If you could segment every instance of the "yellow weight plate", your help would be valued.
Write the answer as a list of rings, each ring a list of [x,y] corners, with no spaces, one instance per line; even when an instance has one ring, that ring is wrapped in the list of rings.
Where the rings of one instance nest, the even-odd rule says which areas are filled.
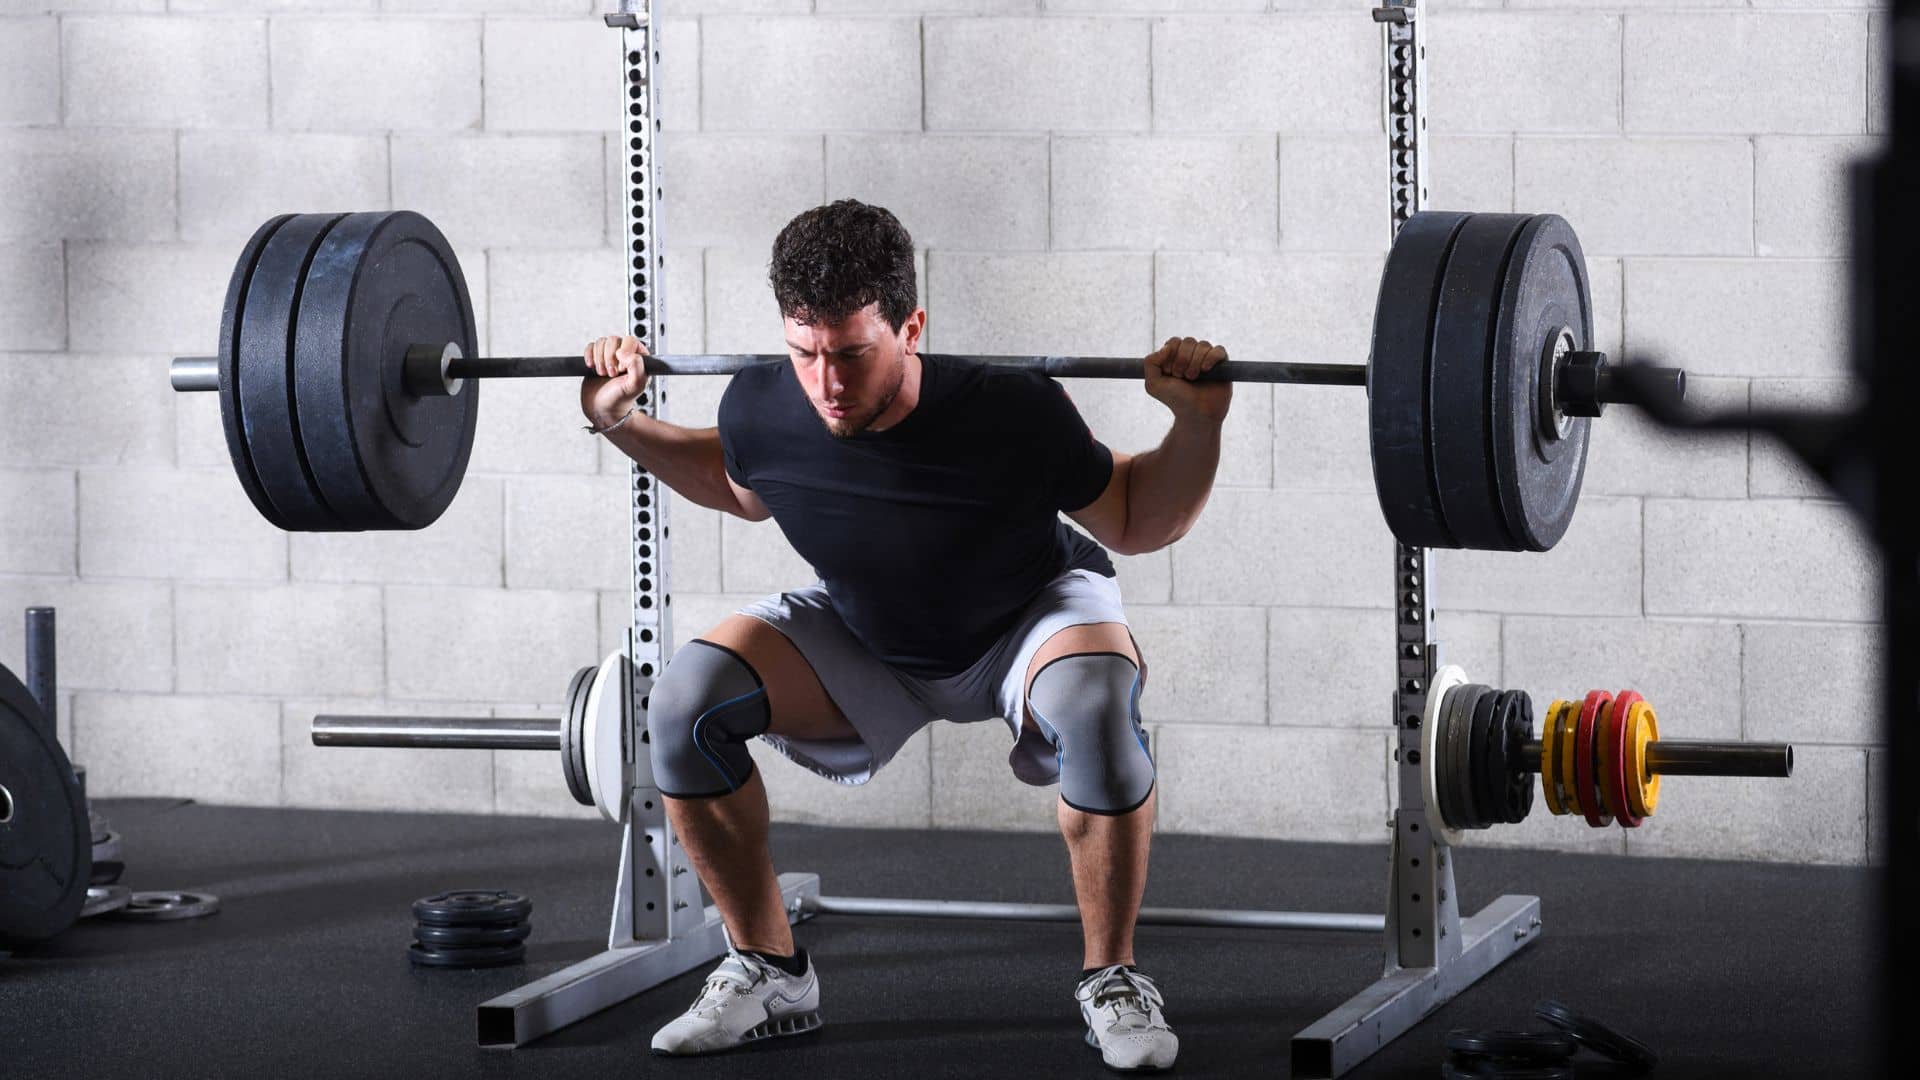
[[[1558,772],[1562,787],[1562,804],[1568,814],[1579,814],[1584,813],[1575,797],[1576,759],[1576,737],[1582,702],[1570,702],[1571,707],[1563,711],[1556,740],[1556,752],[1559,759]]]
[[[1569,703],[1557,699],[1548,706],[1542,727],[1541,782],[1545,802],[1552,815],[1561,816],[1566,814],[1561,794],[1557,757],[1555,753],[1557,728],[1561,711]]]
[[[1657,807],[1661,777],[1646,768],[1647,752],[1650,745],[1658,740],[1657,716],[1650,704],[1642,700],[1634,704],[1628,715],[1628,742],[1631,770],[1628,775],[1628,795],[1634,814],[1643,817],[1651,816]]]

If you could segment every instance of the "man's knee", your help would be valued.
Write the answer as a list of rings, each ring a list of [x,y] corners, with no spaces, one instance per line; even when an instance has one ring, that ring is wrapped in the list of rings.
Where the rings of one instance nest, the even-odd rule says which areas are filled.
[[[677,798],[697,798],[731,794],[750,778],[754,764],[745,744],[769,728],[771,716],[762,680],[746,660],[728,648],[695,638],[676,653],[649,695],[647,729],[655,786],[665,795]]]
[[[1069,654],[1047,663],[1032,679],[1028,696],[1029,709],[1042,735],[1054,746],[1059,764],[1062,798],[1076,810],[1103,815],[1124,814],[1140,807],[1151,792],[1156,772],[1140,723],[1138,703],[1141,688],[1138,669],[1130,658],[1116,653]]]

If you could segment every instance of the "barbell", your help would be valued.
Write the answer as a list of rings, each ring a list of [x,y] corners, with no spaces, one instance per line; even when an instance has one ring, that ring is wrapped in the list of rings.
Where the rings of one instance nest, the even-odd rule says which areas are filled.
[[[581,356],[479,357],[471,299],[456,257],[441,231],[417,212],[278,215],[261,226],[245,245],[228,283],[216,356],[174,358],[169,380],[176,391],[218,391],[227,445],[237,477],[259,513],[279,528],[298,531],[417,530],[436,520],[458,492],[475,438],[479,379],[584,376]],[[1634,368],[1631,388],[1593,345],[1593,317],[1584,257],[1571,227],[1556,215],[1427,212],[1414,215],[1397,236],[1381,276],[1369,364],[1224,361],[1202,378],[1246,382],[1363,386],[1370,396],[1371,455],[1379,500],[1389,528],[1404,543],[1424,547],[1546,551],[1560,539],[1571,521],[1584,472],[1590,422],[1606,406],[1654,392],[1674,402],[1685,394],[1685,372],[1669,368]],[[996,356],[973,359],[1070,378],[1141,378],[1138,357]],[[788,358],[778,354],[650,355],[644,365],[651,375],[721,375]],[[633,300],[644,311],[654,284],[641,275]]]

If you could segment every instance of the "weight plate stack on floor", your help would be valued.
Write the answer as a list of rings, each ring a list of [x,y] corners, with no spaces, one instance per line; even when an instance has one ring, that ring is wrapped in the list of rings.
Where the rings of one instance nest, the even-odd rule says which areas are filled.
[[[91,869],[91,836],[83,798],[70,760],[47,730],[44,715],[26,687],[6,668],[0,665],[0,946],[37,942],[51,938],[72,925],[85,905]]]
[[[1576,1075],[1571,1062],[1578,1049],[1576,1041],[1560,1031],[1527,1031],[1477,1030],[1458,1028],[1449,1032],[1446,1038],[1447,1057],[1442,1071],[1447,1076],[1498,1078],[1505,1080],[1571,1078]]]
[[[1535,1003],[1534,1014],[1564,1032],[1574,1041],[1635,1073],[1650,1072],[1657,1063],[1657,1054],[1646,1045],[1572,1009],[1563,1003],[1548,998]]]
[[[500,966],[524,961],[532,903],[526,896],[503,890],[455,890],[416,900],[412,907],[416,922],[409,950],[410,963],[422,967],[473,968]]]

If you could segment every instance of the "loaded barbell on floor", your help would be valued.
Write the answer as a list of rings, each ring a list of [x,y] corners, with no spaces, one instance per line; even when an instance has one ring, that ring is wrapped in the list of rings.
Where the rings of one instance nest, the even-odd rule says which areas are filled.
[[[217,356],[175,358],[169,372],[174,390],[219,392],[224,431],[237,477],[260,513],[279,528],[300,531],[415,530],[435,522],[456,494],[468,464],[477,421],[478,379],[586,375],[580,356],[478,357],[472,303],[456,257],[442,233],[419,213],[399,212],[278,215],[251,236],[228,282]],[[1572,229],[1555,214],[1416,213],[1396,238],[1381,280],[1369,364],[1225,361],[1206,377],[1230,381],[1365,386],[1369,395],[1372,455],[1378,495],[1388,526],[1403,543],[1425,547],[1545,551],[1557,543],[1571,521],[1583,476],[1590,419],[1630,396],[1593,342],[1592,308],[1584,259]],[[1138,357],[1031,356],[977,358],[1070,378],[1140,378]],[[656,355],[645,362],[651,375],[727,374],[787,357],[764,355]],[[1631,389],[1677,401],[1685,394],[1685,373],[1672,368],[1637,368]],[[640,276],[634,301],[644,313],[652,285]]]
[[[1652,706],[1636,691],[1592,691],[1580,701],[1554,701],[1547,710],[1545,727],[1536,735],[1532,702],[1526,693],[1472,683],[1459,667],[1448,665],[1435,674],[1423,718],[1420,767],[1428,816],[1447,843],[1459,843],[1464,831],[1522,822],[1533,806],[1533,776],[1537,774],[1549,810],[1556,815],[1579,815],[1593,827],[1637,827],[1656,810],[1662,776],[1790,777],[1794,752],[1791,744],[1662,740]]]
[[[644,698],[653,680],[635,674],[625,653],[613,652],[598,666],[581,667],[569,681],[559,718],[521,717],[433,717],[316,715],[311,724],[311,740],[315,746],[335,746],[558,751],[568,792],[582,805],[597,807],[607,820],[624,824],[628,813],[627,794],[633,782],[633,749],[625,736],[631,727],[629,684]]]

